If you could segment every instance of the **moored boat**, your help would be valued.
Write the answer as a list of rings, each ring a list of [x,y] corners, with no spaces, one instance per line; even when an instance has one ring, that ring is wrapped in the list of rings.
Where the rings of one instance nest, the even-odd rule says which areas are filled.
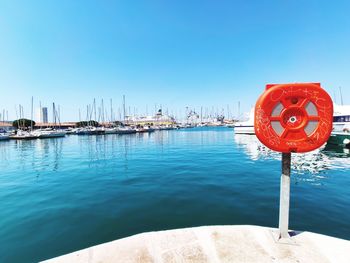
[[[115,127],[111,128],[105,128],[105,134],[117,134],[117,128]]]
[[[350,147],[350,105],[338,105],[334,104],[333,126],[333,130],[329,139],[327,143],[331,145],[337,145],[345,147]]]
[[[65,137],[66,133],[66,132],[62,130],[50,129],[40,129],[42,130],[37,130],[33,132],[33,136],[34,135],[41,139],[48,138],[52,138]]]
[[[80,128],[69,128],[64,131],[66,131],[66,135],[76,134],[76,131]]]
[[[136,129],[129,127],[118,127],[117,130],[117,134],[132,134],[137,132]]]
[[[345,147],[350,148],[350,133],[348,132],[332,132],[331,135],[328,140],[327,143],[333,145],[337,145]]]
[[[92,127],[88,126],[88,127],[79,128],[76,132],[77,135],[101,135],[105,134],[105,128],[103,127]]]
[[[162,126],[158,126],[158,130],[174,130],[179,128],[172,126],[174,125],[166,125]]]
[[[235,134],[248,134],[253,135],[255,134],[254,125],[254,108],[252,108],[249,114],[248,120],[244,121],[240,121],[235,123],[234,126],[234,130]]]
[[[10,138],[8,134],[4,133],[0,133],[0,141],[9,140]]]
[[[333,124],[333,131],[336,132],[342,132],[349,133],[350,131],[350,105],[336,105],[335,103],[334,107]]]
[[[15,134],[9,136],[10,139],[23,140],[28,140],[37,139],[38,137],[34,134],[32,133],[34,132],[25,131],[18,129],[20,130],[17,130]]]
[[[154,132],[155,130],[156,129],[149,127],[151,126],[143,126],[145,127],[140,127],[136,128],[136,132],[142,133],[147,132]]]

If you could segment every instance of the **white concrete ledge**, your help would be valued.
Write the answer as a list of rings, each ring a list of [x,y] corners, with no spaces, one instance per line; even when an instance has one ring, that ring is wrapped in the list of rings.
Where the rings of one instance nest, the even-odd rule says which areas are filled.
[[[155,232],[140,234],[85,249],[45,261],[47,263],[86,262],[92,263],[111,262],[132,263],[136,262],[145,263],[152,262],[156,263],[189,262],[257,262],[261,263],[268,262],[282,263],[287,262],[324,263],[328,262],[341,263],[350,263],[350,241],[308,232],[303,232],[291,238],[291,242],[276,242],[275,229],[255,226],[208,226]]]

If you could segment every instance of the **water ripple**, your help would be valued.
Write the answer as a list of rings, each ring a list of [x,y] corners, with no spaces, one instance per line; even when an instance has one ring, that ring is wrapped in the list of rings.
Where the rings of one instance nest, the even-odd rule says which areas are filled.
[[[0,244],[0,262],[34,262],[119,238],[146,231],[215,224],[255,224],[276,227],[278,223],[278,207],[281,155],[266,148],[253,136],[234,135],[233,130],[226,128],[197,128],[174,131],[162,131],[149,134],[90,136],[69,136],[65,138],[29,141],[16,141],[0,142]],[[325,147],[320,150],[303,155],[293,154],[292,173],[291,227],[350,239],[350,200],[349,153],[343,150]]]

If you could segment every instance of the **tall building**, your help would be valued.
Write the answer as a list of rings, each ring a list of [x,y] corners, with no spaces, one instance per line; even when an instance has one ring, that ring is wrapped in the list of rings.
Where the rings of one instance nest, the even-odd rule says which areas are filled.
[[[47,107],[42,107],[37,109],[36,117],[36,121],[40,123],[48,123],[48,111]]]

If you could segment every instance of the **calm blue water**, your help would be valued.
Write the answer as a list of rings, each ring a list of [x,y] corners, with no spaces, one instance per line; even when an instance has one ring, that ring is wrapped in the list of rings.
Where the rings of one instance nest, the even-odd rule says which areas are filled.
[[[226,128],[197,128],[175,131],[165,131],[148,134],[91,136],[69,136],[65,138],[30,141],[0,142],[0,262],[33,262],[57,256],[104,242],[147,231],[207,225],[234,224],[249,224],[278,227],[280,156],[261,146],[253,136],[234,135],[233,130]],[[291,195],[290,227],[294,229],[312,231],[343,238],[350,239],[350,154],[344,150],[325,149],[311,154],[294,156]]]

